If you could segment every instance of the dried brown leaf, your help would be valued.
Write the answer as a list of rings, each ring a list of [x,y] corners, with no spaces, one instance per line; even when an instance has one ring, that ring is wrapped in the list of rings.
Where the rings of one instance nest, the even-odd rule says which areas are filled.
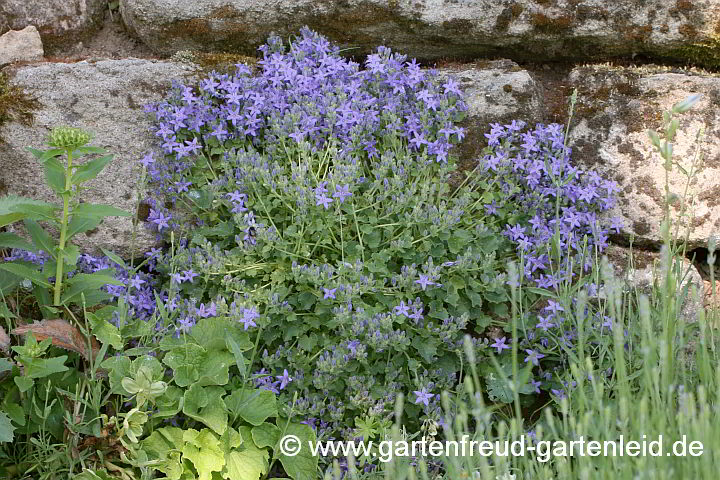
[[[87,342],[86,338],[78,329],[62,319],[51,319],[21,326],[14,329],[11,333],[19,335],[32,332],[38,340],[43,340],[47,338],[51,338],[52,344],[67,350],[76,352],[82,355],[89,360],[89,354],[87,350]],[[100,346],[96,339],[92,336],[91,341],[92,348],[91,351],[93,359],[97,356]]]

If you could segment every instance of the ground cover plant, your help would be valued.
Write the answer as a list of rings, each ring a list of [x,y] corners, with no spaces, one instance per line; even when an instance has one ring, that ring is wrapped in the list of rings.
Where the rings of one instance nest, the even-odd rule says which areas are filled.
[[[458,84],[382,46],[361,65],[347,59],[323,37],[305,28],[288,44],[273,36],[263,48],[258,72],[238,64],[234,75],[213,73],[196,84],[175,84],[165,101],[145,107],[161,146],[142,159],[150,188],[148,225],[168,247],[151,250],[138,265],[107,251],[102,258],[78,252],[66,239],[118,211],[73,204],[74,185],[95,176],[110,159],[104,156],[78,165],[71,159],[99,153],[82,130],[57,130],[48,153],[33,151],[44,164],[47,181],[63,199],[63,211],[26,199],[2,199],[0,219],[6,224],[23,219],[34,243],[0,232],[0,246],[12,249],[3,264],[1,315],[18,339],[1,365],[0,460],[6,477],[107,479],[410,478],[589,478],[611,467],[626,473],[680,471],[708,477],[717,441],[703,423],[710,418],[716,367],[711,333],[701,313],[695,363],[677,361],[691,330],[678,323],[678,313],[691,293],[681,286],[680,244],[674,241],[668,209],[663,269],[650,299],[625,290],[600,258],[618,219],[606,219],[618,185],[573,165],[564,125],[491,124],[487,146],[474,171],[459,172],[451,149],[466,133],[457,125],[466,110]],[[278,440],[287,433],[305,440],[454,438],[466,433],[475,438],[571,438],[580,434],[609,440],[619,434],[683,433],[686,428],[709,446],[711,454],[696,464],[668,458],[656,471],[623,459],[554,460],[415,457],[384,463],[375,458],[289,457],[278,451]],[[651,137],[669,169],[674,167],[670,143],[691,100],[666,113],[665,138]],[[54,221],[61,240],[56,245],[37,221]],[[630,404],[647,405],[647,415],[631,416]],[[44,323],[24,325],[33,316]]]

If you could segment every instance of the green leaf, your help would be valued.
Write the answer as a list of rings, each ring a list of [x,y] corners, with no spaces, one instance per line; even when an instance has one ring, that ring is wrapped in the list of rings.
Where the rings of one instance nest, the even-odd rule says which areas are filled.
[[[122,350],[123,346],[122,337],[118,328],[107,321],[90,312],[87,312],[87,319],[90,321],[92,334],[102,343],[111,345],[115,350]]]
[[[72,238],[75,234],[86,232],[95,228],[99,226],[102,221],[102,218],[90,217],[86,217],[78,215],[73,215],[68,225],[67,234],[68,238]]]
[[[92,274],[77,274],[67,280],[69,287],[64,293],[61,299],[61,304],[66,304],[71,301],[77,303],[80,299],[80,294],[84,292],[90,292],[97,290],[106,285],[123,285],[122,282],[110,276],[97,272]]]
[[[208,351],[226,349],[226,338],[231,337],[238,345],[243,352],[252,349],[254,345],[249,339],[249,335],[243,331],[239,324],[226,318],[214,317],[199,319],[189,335]]]
[[[23,376],[17,376],[12,378],[18,387],[20,392],[23,393],[30,389],[34,384],[34,379]]]
[[[200,372],[207,357],[205,349],[198,345],[191,343],[185,345],[179,346],[166,353],[162,361],[173,370],[175,384],[180,387],[186,387],[196,382],[200,377]]]
[[[195,384],[185,391],[184,399],[183,412],[189,417],[201,422],[220,435],[224,433],[228,425],[228,416],[226,407],[221,396],[226,392],[220,387],[202,387]]]
[[[131,216],[131,213],[125,211],[109,205],[97,204],[81,203],[71,211],[73,215],[79,215],[85,217],[103,218],[109,216]]]
[[[247,369],[245,363],[245,359],[239,346],[233,338],[228,336],[226,339],[226,344],[229,350],[233,353],[235,360],[237,366],[240,374],[244,378],[247,373]]]
[[[73,150],[72,154],[77,157],[87,154],[103,154],[107,152],[107,150],[101,147],[93,146],[81,146]]]
[[[243,389],[234,391],[225,400],[226,405],[235,417],[240,417],[249,423],[255,426],[261,425],[268,417],[274,417],[278,414],[276,397],[272,392],[260,389]]]
[[[252,437],[253,441],[258,448],[263,448],[267,447],[274,448],[282,436],[281,430],[275,425],[266,422],[258,426],[252,427]]]
[[[269,454],[268,450],[259,448],[252,442],[246,441],[239,450],[234,450],[226,455],[226,465],[222,472],[223,478],[227,480],[257,480],[268,471],[269,466],[268,462],[269,458]],[[248,427],[243,426],[239,429],[243,438],[250,438],[250,432]]]
[[[59,357],[45,358],[36,358],[24,359],[22,362],[25,368],[25,376],[32,378],[43,378],[53,374],[70,370],[64,364],[67,359],[67,355],[57,356]]]
[[[0,269],[7,271],[15,275],[28,279],[35,284],[45,288],[52,288],[52,285],[46,280],[45,276],[35,270],[20,264],[7,262],[5,263],[0,263]]]
[[[198,473],[198,480],[211,480],[212,476],[212,472],[220,472],[225,465],[224,453],[220,447],[219,441],[211,431],[204,429],[199,432],[193,429],[189,429],[183,432],[183,440],[185,443],[182,450],[183,458],[192,462]]]
[[[73,476],[73,480],[115,480],[115,477],[110,476],[106,471],[100,470],[96,472],[92,470],[87,469],[77,475]]]
[[[87,162],[77,167],[74,172],[71,181],[75,185],[85,182],[96,177],[99,173],[112,159],[114,155],[109,155],[100,157]]]
[[[199,367],[200,376],[197,382],[200,386],[215,385],[226,385],[229,380],[229,368],[233,363],[234,358],[232,354],[224,350],[222,351],[214,351],[208,354],[205,362]]]
[[[66,178],[64,166],[55,158],[49,158],[44,163],[44,171],[46,182],[56,194],[61,195],[66,191],[65,183]]]
[[[461,252],[465,249],[472,238],[472,234],[464,230],[455,230],[452,234],[448,241],[448,247],[451,253],[456,254]]]
[[[57,206],[41,201],[15,196],[5,196],[0,199],[0,227],[4,226],[26,218],[41,219],[54,219]]]
[[[44,163],[47,159],[59,156],[64,154],[65,150],[60,148],[56,148],[45,151],[32,148],[30,147],[25,148],[36,157],[36,159],[42,163]]]
[[[13,233],[9,232],[0,232],[0,248],[15,248],[33,252],[36,252],[36,248],[30,243]]]
[[[38,223],[33,220],[27,219],[24,223],[27,230],[37,248],[44,250],[47,253],[52,256],[53,259],[57,260],[56,244],[50,236]]]
[[[276,456],[282,464],[286,473],[294,480],[315,480],[317,473],[318,457],[313,456],[307,443],[316,441],[315,434],[310,426],[304,424],[290,423],[285,431],[285,435],[295,435],[299,440],[302,447],[296,456],[287,456],[277,451]]]
[[[14,434],[15,428],[11,423],[10,419],[4,412],[0,411],[0,442],[12,442],[14,438]]]
[[[101,247],[102,252],[109,258],[114,262],[119,265],[125,269],[127,269],[127,266],[123,260],[123,259],[113,252]]]

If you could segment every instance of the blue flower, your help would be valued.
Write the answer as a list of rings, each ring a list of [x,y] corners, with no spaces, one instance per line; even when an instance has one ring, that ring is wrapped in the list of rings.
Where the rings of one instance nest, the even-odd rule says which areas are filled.
[[[415,405],[421,403],[425,405],[425,406],[429,406],[429,402],[436,394],[428,393],[426,387],[423,387],[421,390],[412,392],[416,395]]]

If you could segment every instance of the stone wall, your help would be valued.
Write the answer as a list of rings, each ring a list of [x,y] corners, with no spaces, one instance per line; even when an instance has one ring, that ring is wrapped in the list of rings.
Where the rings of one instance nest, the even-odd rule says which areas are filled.
[[[467,139],[457,152],[469,162],[482,150],[489,123],[521,119],[531,123],[567,120],[567,98],[575,87],[580,94],[569,137],[575,161],[595,168],[621,185],[621,201],[616,213],[625,219],[626,227],[613,240],[653,249],[662,241],[659,230],[664,192],[664,170],[647,137],[646,129],[661,127],[661,111],[691,94],[703,93],[702,100],[684,117],[675,147],[676,157],[688,169],[693,157],[697,130],[704,127],[696,178],[687,188],[694,204],[689,249],[705,247],[708,235],[720,230],[720,39],[720,0],[614,0],[279,0],[122,0],[114,15],[103,0],[37,0],[30,9],[25,2],[7,0],[0,5],[0,33],[32,26],[53,55],[52,62],[32,57],[4,61],[10,80],[41,101],[32,128],[13,121],[0,126],[0,192],[46,197],[38,169],[24,147],[39,147],[51,127],[61,124],[83,127],[96,133],[96,142],[117,154],[112,167],[92,184],[87,199],[131,209],[136,194],[138,163],[143,151],[154,145],[141,105],[160,99],[172,80],[203,71],[179,60],[178,50],[218,54],[232,63],[236,55],[253,55],[272,31],[287,38],[305,24],[348,48],[347,54],[359,57],[380,44],[438,66],[441,73],[458,77],[470,105]],[[82,53],[79,42],[93,40],[102,29],[103,15],[141,45],[144,59],[133,59],[135,50],[127,50],[125,59],[103,59],[97,51],[81,61],[63,59],[63,48]],[[109,247],[127,254],[129,220],[108,221],[82,243],[85,248]],[[672,192],[684,193],[686,179],[676,171],[670,177]],[[145,233],[140,239],[138,249],[148,249],[155,240]],[[0,37],[0,53],[8,39]]]

